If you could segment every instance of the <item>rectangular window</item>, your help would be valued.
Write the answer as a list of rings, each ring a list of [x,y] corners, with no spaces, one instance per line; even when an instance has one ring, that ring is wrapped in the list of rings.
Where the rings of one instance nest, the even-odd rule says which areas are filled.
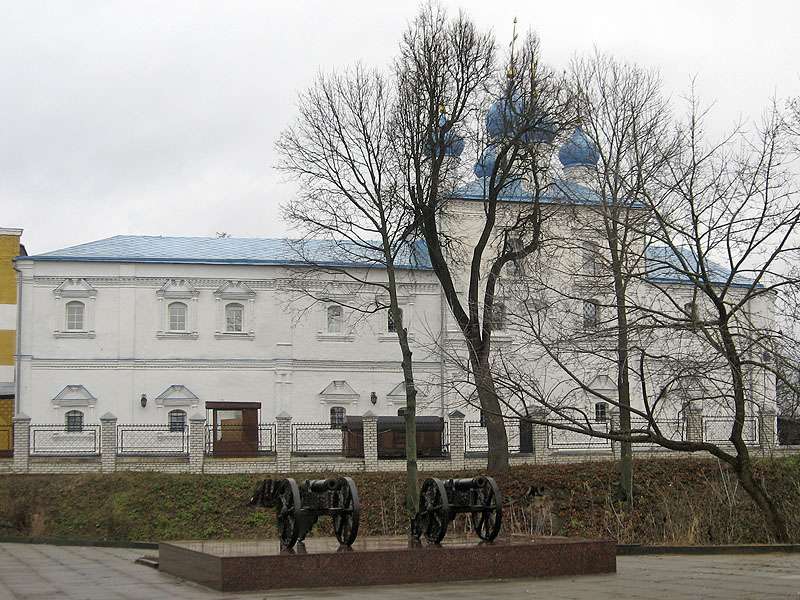
[[[84,304],[80,302],[75,301],[67,303],[66,307],[66,329],[72,331],[80,331],[84,329]]]
[[[169,305],[169,331],[186,331],[186,318],[187,308],[185,304],[181,303],[173,303]]]
[[[239,333],[243,331],[243,306],[239,304],[231,304],[226,307],[226,331],[228,332]]]

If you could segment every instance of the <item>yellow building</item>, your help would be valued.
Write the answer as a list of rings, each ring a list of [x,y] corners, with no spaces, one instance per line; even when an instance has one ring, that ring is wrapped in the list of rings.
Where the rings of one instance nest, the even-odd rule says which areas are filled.
[[[13,267],[13,259],[17,256],[27,254],[20,242],[22,229],[12,228],[0,228],[0,456],[10,454],[13,447],[11,429],[14,409],[15,379],[14,360],[16,344],[17,296],[17,286],[16,273]]]

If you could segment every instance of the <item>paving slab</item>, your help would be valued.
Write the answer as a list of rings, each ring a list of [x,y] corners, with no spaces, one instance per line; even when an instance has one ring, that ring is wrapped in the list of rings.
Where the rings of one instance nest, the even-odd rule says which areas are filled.
[[[619,556],[617,560],[618,574],[540,579],[465,581],[443,584],[381,586],[358,588],[324,588],[245,593],[221,593],[132,562],[146,552],[140,549],[51,546],[3,543],[0,547],[0,600],[190,600],[334,600],[345,599],[484,600],[491,597],[512,600],[543,598],[550,600],[632,600],[641,599],[698,600],[800,600],[800,554]]]

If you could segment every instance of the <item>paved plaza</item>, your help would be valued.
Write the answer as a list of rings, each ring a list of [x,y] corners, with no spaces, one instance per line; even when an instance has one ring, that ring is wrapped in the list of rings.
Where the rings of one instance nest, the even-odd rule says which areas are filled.
[[[0,544],[0,600],[91,599],[103,600],[258,599],[370,599],[393,600],[397,599],[478,600],[497,598],[508,600],[543,598],[550,600],[608,600],[647,598],[677,600],[699,599],[720,600],[800,600],[800,554],[770,554],[719,556],[659,556],[619,557],[617,575],[454,583],[304,591],[290,591],[224,594],[180,580],[133,562],[143,550],[16,544]]]

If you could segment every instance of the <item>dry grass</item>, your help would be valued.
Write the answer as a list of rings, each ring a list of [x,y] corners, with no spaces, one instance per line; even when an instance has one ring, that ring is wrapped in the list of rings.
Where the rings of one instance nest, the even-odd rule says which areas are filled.
[[[504,532],[614,538],[623,543],[674,544],[713,544],[769,542],[769,536],[762,517],[728,470],[712,460],[639,460],[635,466],[635,501],[628,511],[612,500],[616,475],[614,463],[607,462],[517,467],[497,480],[504,495]],[[119,473],[110,475],[0,476],[0,535],[35,536],[104,540],[144,540],[266,537],[274,535],[274,516],[269,512],[251,509],[246,503],[256,482],[267,475],[218,476]],[[402,507],[404,473],[372,473],[355,475],[362,500],[362,535],[405,535],[408,521]],[[758,471],[772,495],[783,507],[793,539],[800,542],[800,461],[794,458],[759,462]],[[453,525],[453,531],[469,531],[469,522],[461,516]],[[526,495],[531,486],[544,487],[544,496]],[[326,519],[321,521],[323,532],[329,532]]]

